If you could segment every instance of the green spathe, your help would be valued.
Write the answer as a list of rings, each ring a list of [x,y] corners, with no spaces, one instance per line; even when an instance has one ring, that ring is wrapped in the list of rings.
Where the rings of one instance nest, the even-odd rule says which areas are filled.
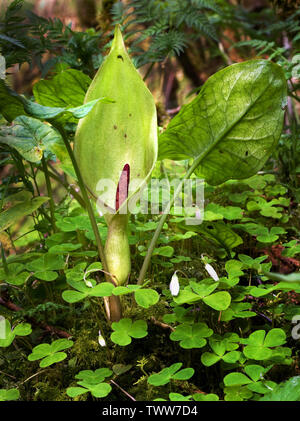
[[[153,98],[130,59],[125,47],[119,26],[117,25],[110,53],[98,71],[89,88],[84,101],[89,102],[105,95],[116,102],[112,104],[96,104],[90,113],[79,122],[75,137],[75,155],[85,183],[95,196],[108,224],[108,235],[105,247],[105,253],[109,271],[119,285],[127,281],[130,271],[130,253],[127,234],[128,215],[111,214],[107,213],[104,203],[111,209],[118,210],[116,202],[117,187],[124,167],[129,166],[129,175],[128,198],[135,194],[147,180],[151,173],[157,158],[157,120],[155,103]],[[108,180],[112,182],[104,199],[98,196],[104,191],[97,184],[103,180]]]
[[[92,111],[84,118],[80,120],[75,139],[75,154],[85,182],[93,193],[97,196],[97,183],[103,179],[110,179],[117,187],[123,167],[128,163],[130,167],[130,179],[138,179],[142,183],[151,173],[157,157],[157,121],[155,104],[151,93],[146,86],[127,53],[119,26],[115,30],[115,35],[110,52],[94,78],[86,94],[85,103],[101,97],[106,96],[116,102],[112,104],[96,104]],[[115,209],[116,190],[111,190],[106,204]]]

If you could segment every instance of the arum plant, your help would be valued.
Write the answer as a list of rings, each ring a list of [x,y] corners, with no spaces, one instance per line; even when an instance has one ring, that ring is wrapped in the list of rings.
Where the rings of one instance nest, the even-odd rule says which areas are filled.
[[[98,198],[97,204],[108,225],[108,234],[105,246],[104,257],[108,271],[113,282],[117,285],[123,285],[127,280],[131,271],[130,253],[127,232],[129,213],[125,208],[129,199],[137,192],[150,176],[157,157],[157,120],[154,99],[131,61],[124,44],[119,26],[117,25],[110,53],[98,71],[87,92],[84,102],[90,102],[104,95],[112,99],[116,102],[109,107],[101,106],[99,102],[88,115],[80,120],[75,137],[75,156],[85,184],[94,197]],[[104,201],[99,196],[99,183],[109,182],[109,187]],[[118,315],[111,315],[111,319],[117,319]],[[117,297],[113,297],[115,305]]]
[[[12,92],[4,83],[0,83],[0,93],[4,99],[0,104],[1,112],[10,121],[18,119],[16,124],[0,136],[0,143],[7,144],[18,151],[29,162],[40,162],[43,150],[51,150],[63,162],[65,153],[60,156],[62,139],[75,170],[65,163],[66,173],[76,175],[80,191],[80,196],[88,212],[106,280],[119,287],[127,281],[131,268],[127,229],[130,208],[129,204],[149,179],[157,159],[192,160],[191,164],[165,208],[149,246],[139,275],[138,284],[143,284],[155,246],[168,214],[185,181],[194,174],[212,185],[218,185],[230,179],[241,179],[250,177],[260,170],[276,146],[281,134],[287,94],[285,77],[281,67],[267,60],[251,60],[229,66],[210,77],[203,86],[198,96],[175,116],[157,141],[157,120],[154,99],[131,61],[124,45],[120,29],[117,25],[110,52],[98,71],[87,92],[84,105],[70,108],[45,105],[34,103]],[[108,227],[108,237],[103,247],[89,193],[96,199],[98,209],[104,214]],[[107,307],[110,321],[118,321],[121,317],[121,306],[119,296],[111,293]],[[65,118],[80,119],[75,136],[74,152],[71,146],[63,123]],[[12,220],[4,211],[2,229],[9,226]],[[217,276],[207,264],[206,268],[217,282]],[[7,110],[6,97],[14,106]],[[44,84],[34,91],[41,94],[44,88]],[[85,291],[79,291],[79,296],[92,295]],[[38,120],[45,120],[51,123],[52,127]],[[224,231],[225,223],[218,227]],[[178,284],[175,289],[175,297],[178,291]],[[213,229],[213,236],[219,230]],[[45,175],[47,170],[44,164]]]
[[[198,96],[175,117],[159,138],[158,158],[178,160],[193,158],[193,161],[171,199],[164,210],[148,249],[138,280],[139,285],[144,282],[146,274],[154,248],[168,214],[185,181],[194,173],[213,185],[217,185],[229,179],[240,179],[252,176],[262,167],[275,147],[281,134],[286,100],[286,81],[282,70],[278,65],[266,60],[253,60],[232,65],[220,71],[208,79]],[[101,97],[108,97],[116,102],[108,106],[99,102],[79,123],[75,138],[75,154],[84,182],[97,201],[98,207],[104,215],[108,226],[108,234],[103,259],[115,285],[121,285],[125,283],[130,273],[130,255],[127,234],[127,226],[129,213],[126,207],[129,201],[148,179],[156,162],[157,146],[157,129],[155,105],[152,97],[132,63],[126,51],[119,27],[116,27],[115,34],[110,53],[96,75],[86,95],[85,101],[89,102]],[[111,181],[104,198],[99,198],[99,181],[101,192],[105,187],[100,182],[107,179]]]

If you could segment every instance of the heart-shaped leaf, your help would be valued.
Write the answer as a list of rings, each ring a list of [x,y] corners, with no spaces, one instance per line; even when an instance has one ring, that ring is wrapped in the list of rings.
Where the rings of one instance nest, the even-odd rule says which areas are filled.
[[[139,320],[132,322],[132,320],[128,318],[124,318],[117,322],[113,322],[111,326],[114,331],[111,335],[111,340],[115,343],[121,346],[125,346],[131,343],[132,338],[142,338],[147,336],[147,323],[143,320]]]
[[[178,160],[193,158],[198,166],[196,172],[204,178],[209,184],[216,185],[230,179],[240,179],[252,176],[263,166],[279,139],[282,129],[287,90],[285,77],[281,67],[267,60],[251,60],[245,62],[234,64],[216,73],[207,80],[197,97],[189,104],[182,108],[181,112],[172,119],[166,131],[161,134],[159,140],[159,159],[168,158]]]

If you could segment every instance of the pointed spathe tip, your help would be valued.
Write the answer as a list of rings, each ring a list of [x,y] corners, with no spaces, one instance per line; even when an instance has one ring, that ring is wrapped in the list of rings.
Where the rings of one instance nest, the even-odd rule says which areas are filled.
[[[118,23],[115,27],[114,34],[114,38],[112,44],[112,49],[116,49],[115,48],[119,50],[121,49],[125,49],[125,45],[123,39],[122,33],[121,31],[121,27]]]

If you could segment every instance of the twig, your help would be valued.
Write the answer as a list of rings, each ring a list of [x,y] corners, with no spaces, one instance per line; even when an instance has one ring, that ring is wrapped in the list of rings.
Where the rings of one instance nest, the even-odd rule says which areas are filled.
[[[55,204],[54,204],[52,188],[48,170],[46,161],[44,155],[42,158],[42,165],[44,173],[46,183],[47,191],[49,198],[50,211],[51,219],[51,223],[53,231],[54,232],[56,232],[55,217]]]
[[[188,179],[193,173],[199,164],[205,157],[210,151],[211,148],[209,148],[196,158],[193,163],[184,176],[178,186],[173,196],[168,203],[163,212],[148,248],[142,267],[139,274],[138,280],[138,284],[141,285],[144,281],[146,273],[150,264],[152,254],[161,231],[169,213],[171,208],[175,201],[175,200],[181,191],[184,181]]]
[[[150,319],[153,323],[154,324],[161,327],[165,329],[170,329],[172,332],[176,330],[171,326],[167,324],[161,322],[157,320],[156,320],[154,316],[151,316]]]
[[[16,380],[16,377],[13,376],[0,370],[0,373],[13,379]]]
[[[136,399],[127,392],[120,386],[115,382],[113,381],[115,380],[110,380],[110,383],[114,384],[117,388],[118,388],[128,397],[133,401],[136,401]]]
[[[31,379],[44,372],[48,370],[46,369],[41,371],[37,373],[36,373],[28,378],[19,384],[23,384]]]
[[[65,338],[69,338],[73,335],[71,335],[67,332],[56,328],[52,326],[50,326],[43,322],[37,322],[34,318],[28,317],[24,317],[33,324],[42,328],[42,329],[54,334],[58,335],[60,337]],[[10,310],[17,312],[24,311],[23,309],[12,302],[8,300],[3,299],[3,297],[0,297],[0,305],[4,306]]]

